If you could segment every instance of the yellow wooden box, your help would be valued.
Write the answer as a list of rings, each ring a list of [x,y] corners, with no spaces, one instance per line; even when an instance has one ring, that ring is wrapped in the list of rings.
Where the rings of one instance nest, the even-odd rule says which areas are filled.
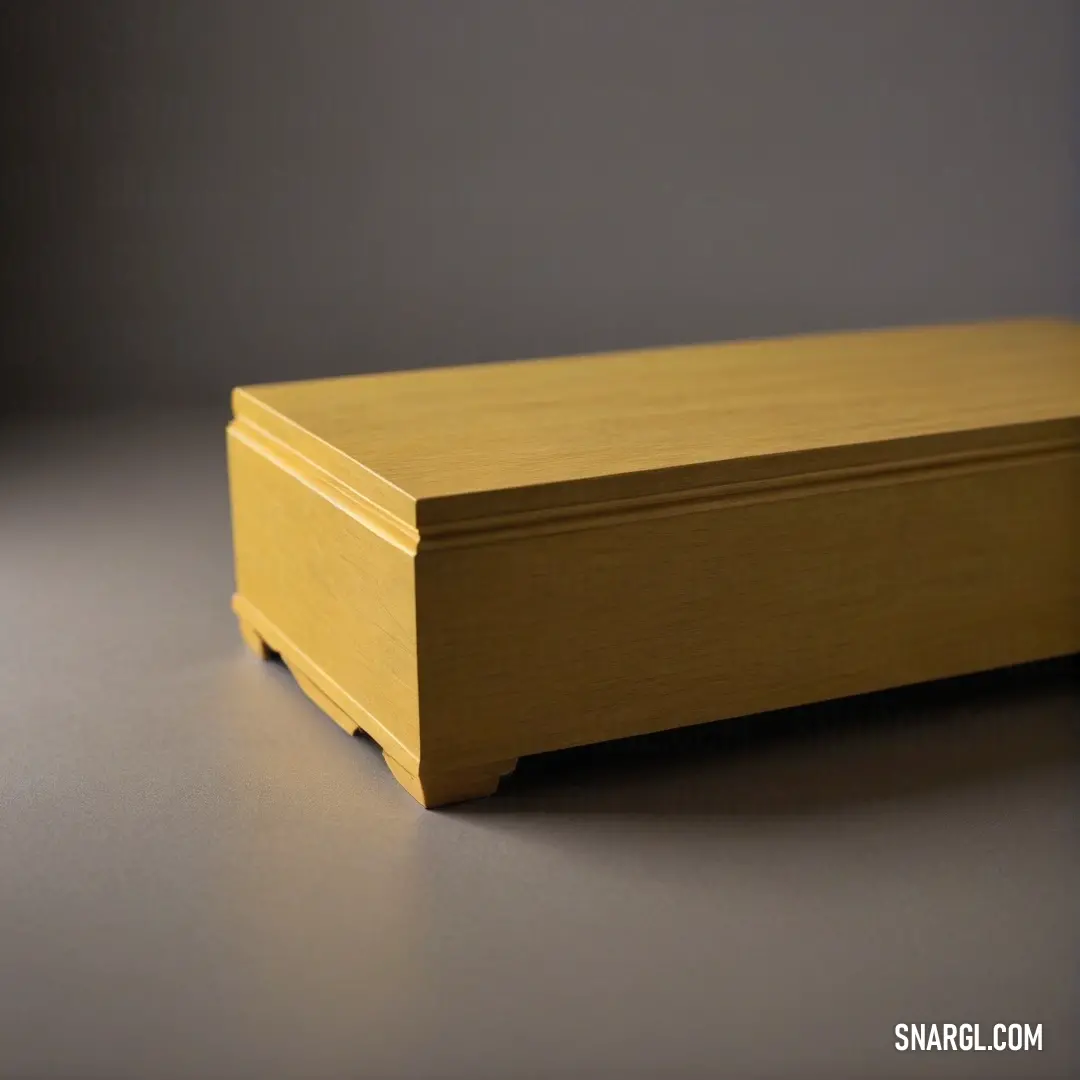
[[[427,807],[492,793],[520,756],[1080,651],[1080,325],[1059,319],[1018,321],[779,339],[254,386],[235,390],[228,446],[236,568],[235,610],[249,645],[281,654],[303,689],[346,730],[374,737],[400,783]]]

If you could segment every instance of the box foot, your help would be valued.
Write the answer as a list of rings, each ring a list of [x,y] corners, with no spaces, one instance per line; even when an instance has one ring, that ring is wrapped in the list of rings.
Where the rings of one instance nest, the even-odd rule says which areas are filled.
[[[309,673],[309,662],[295,647],[238,595],[232,600],[243,640],[259,659],[280,658],[303,693],[349,735],[365,734],[364,728],[336,700],[351,701],[317,667],[311,666],[316,677]],[[489,796],[496,791],[502,777],[511,773],[517,765],[517,758],[450,769],[433,767],[427,762],[418,765],[414,757],[406,767],[384,747],[383,755],[396,780],[425,808],[435,808]],[[351,711],[370,718],[372,726],[366,731],[381,747],[398,743],[353,701]],[[273,641],[272,646],[256,627],[256,619]]]
[[[295,664],[291,664],[286,656],[285,661],[297,684],[307,697],[332,719],[347,733],[351,735],[362,734],[362,730],[359,725],[330,698],[306,675]]]
[[[240,633],[244,641],[252,652],[261,660],[267,660],[271,656],[272,651],[251,623],[241,616],[238,617]]]
[[[395,778],[420,804],[429,809],[489,796],[495,792],[502,777],[512,772],[517,763],[516,759],[457,770],[439,771],[421,767],[420,776],[411,772],[384,751],[384,757]]]
[[[278,653],[272,649],[250,621],[239,614],[238,619],[241,636],[250,649],[259,659],[266,660],[273,656],[279,656],[304,694],[351,736],[362,732],[360,726],[310,679],[297,664],[291,661],[288,655]]]

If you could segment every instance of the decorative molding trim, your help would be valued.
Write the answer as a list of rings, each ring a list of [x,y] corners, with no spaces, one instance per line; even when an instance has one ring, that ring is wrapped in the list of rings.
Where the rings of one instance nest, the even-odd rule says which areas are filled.
[[[941,453],[921,458],[901,458],[869,464],[823,468],[753,480],[735,480],[659,493],[470,518],[415,527],[364,496],[249,419],[240,417],[229,424],[230,434],[269,459],[377,535],[407,553],[492,544],[564,532],[603,527],[649,519],[706,512],[723,507],[811,497],[831,492],[857,490],[998,469],[1022,467],[1080,453],[1080,435],[1004,444],[972,450]],[[793,463],[803,455],[792,455]]]

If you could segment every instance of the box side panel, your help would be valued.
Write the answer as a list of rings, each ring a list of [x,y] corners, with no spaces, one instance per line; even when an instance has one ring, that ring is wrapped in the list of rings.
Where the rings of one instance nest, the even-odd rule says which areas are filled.
[[[1080,450],[988,467],[949,470],[723,502],[695,512],[659,514],[576,531],[524,534],[471,546],[421,548],[417,568],[422,718],[425,752],[446,761],[495,759],[805,703],[1080,651]]]
[[[376,723],[409,752],[405,760],[418,754],[418,709],[413,555],[378,534],[290,466],[238,435],[235,425],[229,428],[228,450],[237,592],[304,659],[318,688],[382,743]]]

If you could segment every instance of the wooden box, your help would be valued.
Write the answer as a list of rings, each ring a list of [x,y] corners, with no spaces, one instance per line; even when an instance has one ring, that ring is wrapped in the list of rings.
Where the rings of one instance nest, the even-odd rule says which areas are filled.
[[[228,443],[236,567],[235,610],[249,645],[281,654],[304,691],[349,733],[362,729],[378,742],[396,778],[426,807],[490,794],[520,756],[1080,651],[1080,325],[1051,319],[996,323],[817,336],[298,382],[236,389]]]

